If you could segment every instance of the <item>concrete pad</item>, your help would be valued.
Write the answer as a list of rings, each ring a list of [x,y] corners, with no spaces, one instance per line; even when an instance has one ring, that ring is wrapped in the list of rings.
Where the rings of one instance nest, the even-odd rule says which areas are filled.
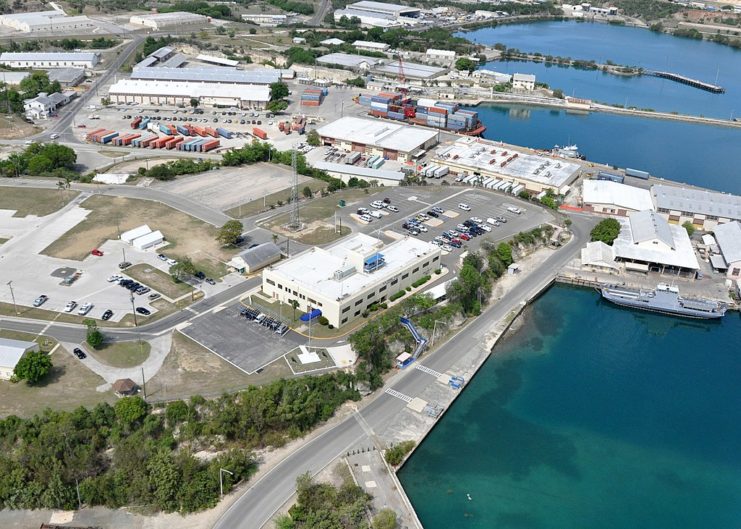
[[[304,347],[301,345],[302,352],[297,355],[298,358],[302,365],[320,362],[320,358],[316,352],[303,351]]]
[[[51,514],[49,521],[50,524],[64,524],[72,522],[74,519],[74,511],[56,511]]]
[[[390,238],[394,240],[399,240],[404,238],[405,236],[402,234],[398,232],[391,230],[385,230],[384,232],[383,230],[383,234]]]
[[[414,397],[411,402],[407,404],[407,407],[419,413],[423,412],[428,403],[428,402],[420,398]]]
[[[442,384],[447,386],[449,383],[451,377],[452,376],[446,373],[447,374],[443,374],[436,379],[437,381],[438,382]]]
[[[431,218],[423,223],[427,225],[427,226],[435,228],[443,224],[445,222],[437,218]]]
[[[343,346],[331,347],[326,348],[328,353],[337,367],[349,367],[355,364],[357,360],[357,356],[350,345],[348,344]]]
[[[447,210],[443,212],[443,214],[444,216],[452,219],[452,218],[456,218],[460,216],[461,215],[457,212],[452,210]]]

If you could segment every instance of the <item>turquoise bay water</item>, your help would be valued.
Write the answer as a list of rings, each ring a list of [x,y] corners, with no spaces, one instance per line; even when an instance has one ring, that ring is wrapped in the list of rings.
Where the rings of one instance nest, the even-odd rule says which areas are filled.
[[[538,529],[709,529],[741,526],[741,317],[732,312],[721,322],[693,322],[623,309],[604,303],[595,292],[555,286],[538,300],[524,316],[523,326],[495,348],[493,355],[400,472],[400,478],[426,529],[459,528]]]
[[[492,45],[498,42],[525,51],[605,62],[611,60],[618,64],[636,66],[654,70],[666,70],[723,86],[726,90],[726,94],[714,94],[670,81],[647,76],[633,77],[622,77],[591,71],[526,62],[493,62],[486,67],[509,73],[534,73],[539,80],[562,90],[567,94],[608,103],[709,116],[727,119],[741,112],[741,51],[711,42],[679,38],[642,29],[594,23],[581,23],[565,21],[548,21],[528,24],[505,25],[457,34],[475,42]]]
[[[556,145],[576,143],[583,154],[593,161],[649,171],[653,175],[672,180],[732,193],[741,194],[741,174],[738,167],[741,162],[741,129],[737,129],[602,113],[578,113],[562,110],[520,105],[483,105],[476,108],[487,127],[485,138],[541,149],[549,149]]]

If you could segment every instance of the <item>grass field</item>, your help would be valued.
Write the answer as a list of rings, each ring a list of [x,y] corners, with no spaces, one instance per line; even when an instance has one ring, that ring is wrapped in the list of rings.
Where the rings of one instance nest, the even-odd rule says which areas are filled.
[[[11,210],[16,210],[15,217],[24,217],[28,215],[45,216],[59,210],[76,197],[80,193],[73,191],[65,190],[65,191],[46,189],[3,187],[0,190],[0,209]]]
[[[8,238],[4,238],[0,237],[0,245],[1,245],[8,241],[9,240]]]
[[[113,367],[124,368],[134,367],[143,363],[149,356],[151,348],[149,342],[136,340],[138,341],[121,342],[117,342],[106,344],[100,349],[87,348],[90,354],[103,363]]]
[[[176,283],[171,276],[147,264],[140,264],[127,268],[123,273],[139,282],[145,284],[156,291],[171,299],[176,299],[183,295],[188,293],[194,289],[186,283]]]
[[[101,245],[105,240],[118,238],[120,232],[145,224],[162,231],[169,245],[163,250],[167,255],[176,259],[190,257],[196,266],[212,277],[222,277],[226,272],[225,262],[229,260],[236,250],[225,249],[215,240],[217,229],[211,225],[157,202],[98,195],[88,199],[83,203],[83,207],[92,211],[86,219],[67,232],[44,250],[44,254],[64,259],[81,260],[88,256],[89,248]]]
[[[91,406],[104,401],[113,402],[116,398],[109,392],[103,393],[96,391],[96,387],[105,383],[103,379],[94,374],[78,360],[59,346],[52,356],[53,367],[49,376],[38,385],[30,386],[24,382],[14,383],[0,380],[0,418],[13,414],[26,418],[47,408],[58,410],[71,410],[81,405]],[[45,341],[54,339],[18,332],[0,330],[0,337],[24,340],[38,340]]]
[[[301,363],[298,357],[299,353],[301,352],[299,348],[294,349],[285,355],[286,360],[290,366],[290,369],[297,374],[336,367],[334,361],[325,348],[310,347],[310,351],[317,354],[319,357],[319,362],[306,364]]]
[[[317,221],[332,221],[335,212],[337,212],[345,217],[356,209],[354,205],[360,202],[367,203],[373,200],[372,196],[385,188],[368,188],[364,190],[358,189],[353,189],[343,190],[326,197],[314,199],[301,205],[300,210],[301,221],[305,223],[311,223]],[[290,211],[276,216],[265,222],[267,228],[286,225],[290,219]],[[338,206],[340,200],[345,200],[346,205],[343,209]]]
[[[225,211],[226,214],[234,218],[244,218],[269,210],[271,205],[277,205],[279,201],[285,204],[290,200],[291,194],[291,187],[286,189],[270,194],[262,198],[237,206]],[[327,187],[326,183],[320,180],[314,179],[300,185],[300,192],[308,185],[314,194]]]

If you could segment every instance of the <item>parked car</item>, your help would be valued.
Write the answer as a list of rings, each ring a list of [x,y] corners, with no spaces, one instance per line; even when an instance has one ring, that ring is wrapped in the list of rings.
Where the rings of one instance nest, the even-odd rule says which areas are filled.
[[[136,310],[137,313],[147,316],[151,314],[151,311],[144,307],[137,307]]]
[[[49,299],[47,295],[40,295],[40,296],[36,298],[33,302],[33,307],[38,307],[45,303],[48,299]]]
[[[205,281],[207,283],[211,285],[215,285],[216,283],[214,279],[210,278],[206,278]]]
[[[434,211],[431,210],[427,212],[427,215],[434,218],[438,218],[439,216],[439,214]]]
[[[171,266],[173,266],[177,264],[177,261],[175,259],[169,258],[168,258],[166,262]]]
[[[443,244],[441,248],[444,251],[448,252],[452,252],[453,251],[453,247],[448,244]]]
[[[108,282],[112,282],[111,283],[120,281],[122,278],[123,277],[117,274],[115,274],[110,276],[107,279]]]
[[[360,219],[368,223],[372,222],[373,218],[369,215],[367,214],[365,214],[360,216]]]
[[[459,235],[460,239],[464,241],[468,241],[471,240],[471,236],[465,233],[462,233],[460,236]]]
[[[484,221],[480,218],[476,217],[471,217],[471,221],[477,224],[482,224],[483,222]]]
[[[157,257],[159,259],[162,261],[167,261],[167,257],[163,254],[158,254]]]
[[[464,203],[460,203],[458,206],[458,208],[464,211],[471,211],[471,207],[468,204]]]
[[[377,219],[381,219],[382,218],[382,214],[378,211],[374,211],[376,210],[369,212],[369,215]]]
[[[201,271],[197,271],[194,275],[196,278],[200,280],[204,280],[206,277],[205,273]]]
[[[392,205],[388,205],[386,209],[387,209],[392,212],[399,212],[399,210],[396,206]]]
[[[65,305],[64,310],[66,312],[72,312],[77,305],[77,302],[73,301],[70,301]]]
[[[89,302],[85,302],[78,310],[78,315],[83,316],[87,314],[92,309],[94,305]]]
[[[512,206],[508,206],[507,209],[507,211],[520,215],[522,212],[522,211],[520,208]]]
[[[113,316],[113,311],[109,309],[107,309],[102,315],[102,320],[107,321]]]
[[[94,248],[91,252],[91,253],[93,256],[97,256],[99,257],[104,255],[102,251],[96,248]]]
[[[432,210],[433,211],[441,215],[442,214],[444,213],[444,210],[441,208],[437,206],[435,206],[431,208]]]
[[[162,296],[158,293],[154,292],[149,295],[148,298],[151,301],[153,301],[160,298]]]
[[[120,270],[121,269],[125,269],[133,265],[129,262],[125,261],[118,264]]]
[[[79,348],[75,348],[74,347],[73,352],[78,359],[82,359],[81,360],[86,358],[86,353],[85,353]]]
[[[487,232],[491,232],[491,227],[485,224],[483,224],[478,228]]]

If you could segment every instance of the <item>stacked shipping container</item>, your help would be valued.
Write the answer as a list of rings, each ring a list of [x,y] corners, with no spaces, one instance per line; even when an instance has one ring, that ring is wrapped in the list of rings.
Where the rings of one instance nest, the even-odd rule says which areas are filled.
[[[328,88],[321,88],[314,87],[305,89],[301,96],[300,101],[301,106],[320,106],[323,101],[325,96],[328,95]]]

